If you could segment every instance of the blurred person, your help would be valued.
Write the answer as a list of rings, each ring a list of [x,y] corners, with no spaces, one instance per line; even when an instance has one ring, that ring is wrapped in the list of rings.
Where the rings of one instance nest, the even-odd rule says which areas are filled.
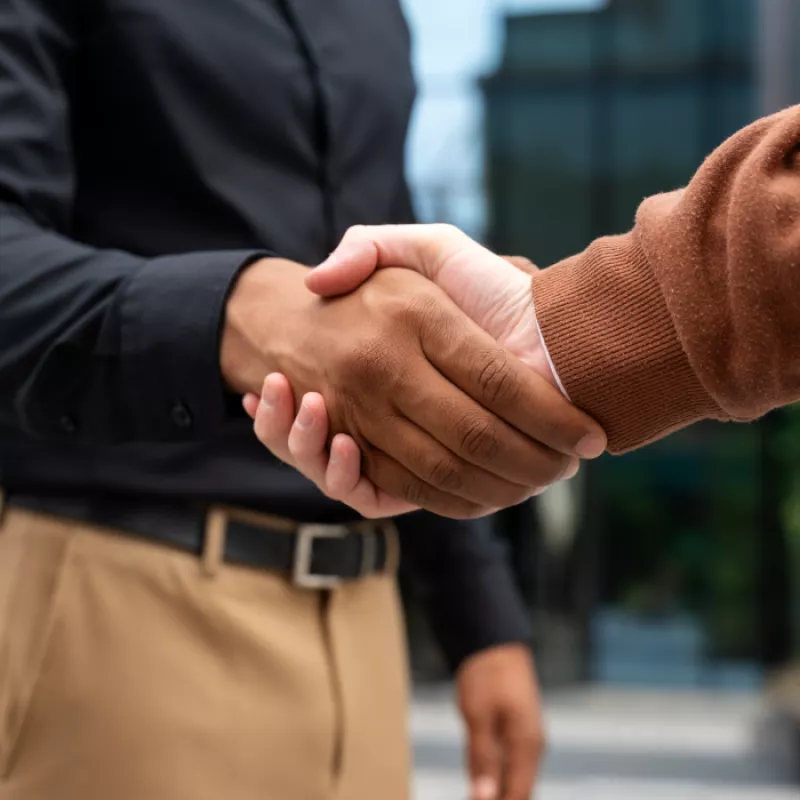
[[[480,326],[604,426],[611,452],[621,453],[641,446],[702,419],[745,422],[800,399],[800,105],[755,122],[726,141],[708,158],[685,189],[651,197],[640,206],[634,228],[625,235],[598,239],[583,252],[539,273],[532,265],[520,271],[449,226],[395,226],[352,229],[326,263],[310,274],[307,284],[322,295],[337,295],[359,285],[379,267],[404,267],[420,272],[443,289]],[[309,392],[300,406],[308,424],[293,424],[294,401],[287,378],[277,373],[266,378],[262,400],[251,394],[244,399],[260,439],[277,454],[300,469],[326,491],[369,516],[385,501],[366,475],[361,477],[358,442],[340,431],[326,450],[329,426],[324,396]]]
[[[369,448],[376,481],[405,501],[385,503],[382,518],[412,503],[460,517],[474,517],[525,498],[605,449],[601,428],[500,347],[431,282],[406,270],[382,273],[353,294],[324,304],[304,286],[307,264],[319,263],[352,224],[412,221],[402,162],[413,91],[407,30],[397,0],[272,0],[190,4],[135,0],[0,0],[0,484],[6,499],[0,526],[0,799],[165,800],[178,797],[301,800],[404,799],[409,776],[406,658],[393,572],[398,557],[393,524],[367,522],[270,457],[254,436],[238,395],[259,390],[267,372],[283,371],[299,390],[328,387],[328,410]],[[539,756],[541,731],[527,621],[500,552],[475,526],[410,518],[402,534],[405,560],[428,587],[427,602],[458,682],[475,797],[519,800],[528,794]]]

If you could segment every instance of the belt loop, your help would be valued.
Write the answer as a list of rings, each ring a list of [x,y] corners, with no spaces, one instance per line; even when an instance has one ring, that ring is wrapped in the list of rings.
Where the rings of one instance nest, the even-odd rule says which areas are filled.
[[[203,572],[207,577],[214,578],[223,562],[228,519],[225,511],[218,508],[212,508],[207,512],[204,535],[203,548],[201,560]]]
[[[396,524],[392,520],[388,519],[382,522],[383,527],[386,539],[386,560],[384,572],[391,575],[397,573],[400,565],[401,553],[399,534]]]
[[[376,571],[376,559],[378,531],[374,528],[370,530],[364,530],[361,534],[362,553],[359,577],[362,578],[369,576]],[[388,562],[388,534],[386,543],[387,549],[387,564]]]

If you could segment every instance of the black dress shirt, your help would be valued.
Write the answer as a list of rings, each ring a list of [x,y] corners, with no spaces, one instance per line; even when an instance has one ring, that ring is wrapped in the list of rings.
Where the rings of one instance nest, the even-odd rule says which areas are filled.
[[[327,499],[292,469],[279,464],[255,441],[250,424],[224,390],[218,365],[218,341],[225,300],[239,271],[258,256],[270,253],[311,265],[323,260],[349,225],[407,221],[413,216],[402,168],[406,129],[414,95],[407,27],[395,0],[0,0],[0,483],[29,490],[161,496],[238,504],[301,520],[332,521],[351,519],[354,512]],[[524,638],[528,631],[508,571],[494,545],[471,526],[453,523],[447,536],[404,536],[404,556],[430,579],[432,612],[443,620],[451,663],[494,641]]]

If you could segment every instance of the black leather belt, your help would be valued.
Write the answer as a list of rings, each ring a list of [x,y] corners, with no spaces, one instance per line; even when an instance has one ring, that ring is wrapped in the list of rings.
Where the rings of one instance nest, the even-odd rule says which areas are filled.
[[[394,525],[388,521],[365,521],[347,525],[299,524],[285,519],[239,509],[222,507],[203,509],[138,499],[98,498],[47,496],[9,492],[4,500],[9,507],[106,528],[173,547],[201,557],[208,554],[209,536],[216,539],[220,557],[227,562],[284,573],[298,586],[311,589],[333,588],[342,582],[396,569],[397,545]]]

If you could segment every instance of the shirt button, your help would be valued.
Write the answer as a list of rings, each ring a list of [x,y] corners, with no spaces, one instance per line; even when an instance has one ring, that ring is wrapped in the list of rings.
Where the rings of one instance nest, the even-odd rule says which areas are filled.
[[[179,428],[184,429],[188,429],[193,425],[193,420],[190,412],[186,406],[182,403],[177,403],[172,407],[171,416],[173,423]]]
[[[74,434],[77,430],[77,425],[73,417],[65,413],[59,420],[59,425],[63,432],[70,434]]]

